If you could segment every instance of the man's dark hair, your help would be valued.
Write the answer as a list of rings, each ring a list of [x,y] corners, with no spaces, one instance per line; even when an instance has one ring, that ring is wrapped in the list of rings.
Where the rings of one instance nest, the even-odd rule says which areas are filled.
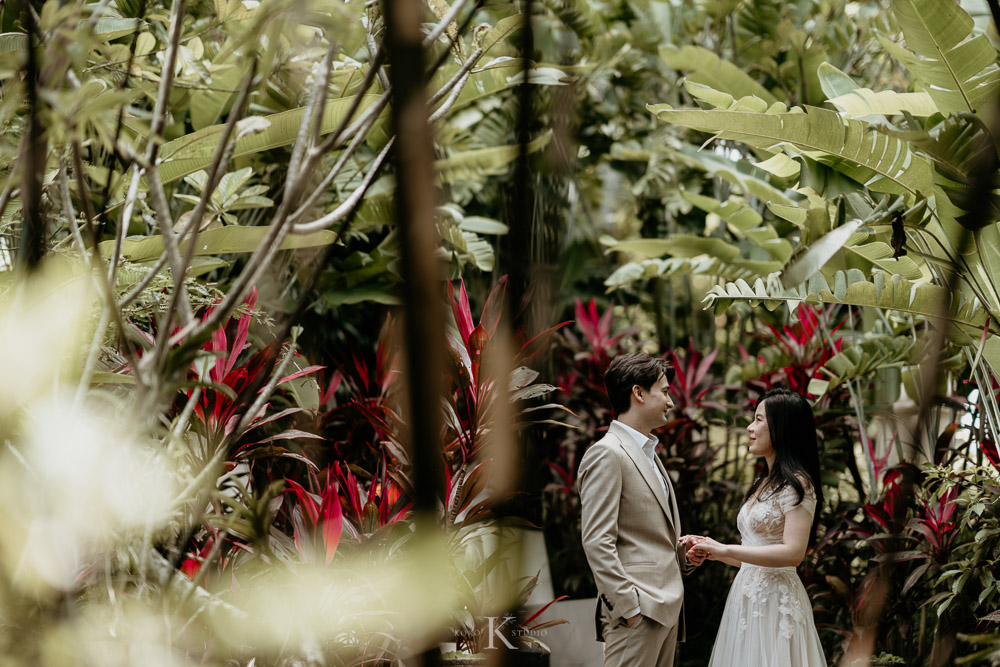
[[[673,370],[671,364],[663,358],[644,353],[631,353],[617,356],[611,362],[605,373],[605,383],[612,408],[616,414],[625,413],[631,406],[631,398],[632,388],[637,385],[647,390],[664,374],[670,382],[673,376]]]

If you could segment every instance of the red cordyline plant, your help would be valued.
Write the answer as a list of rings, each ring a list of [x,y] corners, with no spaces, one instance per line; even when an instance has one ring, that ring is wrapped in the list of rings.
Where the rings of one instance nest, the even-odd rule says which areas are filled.
[[[305,563],[322,562],[326,565],[332,563],[342,536],[344,520],[337,477],[329,467],[319,475],[310,470],[310,480],[314,491],[310,492],[294,480],[286,478],[289,489],[294,493],[297,502],[291,511],[294,541],[300,560]]]
[[[547,346],[551,334],[569,323],[562,322],[529,339],[523,328],[515,329],[513,340],[513,370],[509,378],[496,378],[488,358],[490,354],[510,354],[498,346],[498,329],[502,316],[507,279],[504,275],[492,288],[476,325],[462,280],[457,298],[453,286],[449,282],[449,297],[460,339],[448,338],[453,364],[450,404],[445,412],[446,427],[452,437],[446,440],[445,452],[456,456],[458,462],[464,465],[473,460],[484,443],[484,435],[489,429],[494,416],[494,401],[503,396],[512,404],[541,396],[555,390],[554,385],[534,384],[540,373],[523,366]],[[510,391],[509,397],[498,392],[498,382],[503,382]],[[514,428],[524,427],[527,423],[519,423]],[[551,404],[543,407],[561,408]]]
[[[373,537],[381,535],[381,529],[406,519],[409,515],[412,505],[405,490],[405,481],[400,478],[397,472],[389,470],[387,462],[383,459],[380,469],[368,482],[367,486],[358,479],[346,463],[339,462],[335,465],[336,477],[342,494],[344,513],[344,527],[355,541],[363,542]]]
[[[558,456],[547,463],[555,479],[548,489],[566,493],[573,492],[578,461],[584,447],[595,440],[596,433],[610,422],[611,412],[604,380],[604,372],[614,357],[626,351],[626,343],[637,334],[637,329],[630,327],[617,331],[618,319],[613,316],[613,303],[601,313],[594,298],[584,304],[578,297],[575,301],[575,326],[562,329],[559,334],[563,344],[557,352],[557,384],[565,397],[565,403],[574,414],[573,424],[576,428],[568,432],[560,444]]]
[[[502,393],[489,355],[501,353],[498,343],[507,278],[503,276],[492,289],[478,319],[473,314],[463,281],[457,290],[449,283],[448,295],[458,335],[449,335],[449,387],[443,402],[443,451],[442,466],[444,486],[439,493],[445,519],[452,523],[464,523],[489,517],[489,507],[500,499],[487,492],[492,466],[489,460],[478,460],[487,434],[491,431],[497,400],[508,400],[513,404],[549,393],[556,387],[535,382],[540,374],[522,365],[544,348],[549,335],[563,324],[555,326],[530,339],[520,329],[512,336],[514,369],[505,382],[511,393]],[[394,407],[395,380],[398,376],[398,353],[393,343],[394,321],[388,317],[372,356],[361,348],[339,366],[319,400],[329,410],[324,416],[324,434],[332,441],[339,458],[351,460],[352,466],[336,464],[349,529],[362,539],[405,518],[410,510],[408,470],[409,463],[402,418]],[[346,388],[349,398],[335,406],[334,392]],[[363,456],[343,456],[347,447],[353,452],[363,451]],[[561,406],[532,406],[536,409]]]
[[[257,291],[254,287],[242,305],[243,314],[216,330],[211,337],[202,347],[203,351],[215,357],[203,379],[207,381],[194,407],[195,424],[207,440],[211,450],[216,451],[243,440],[247,433],[295,412],[300,412],[302,408],[290,408],[268,416],[269,404],[265,403],[238,434],[237,429],[267,384],[265,375],[274,371],[276,359],[282,348],[277,340],[254,354],[242,364],[238,363],[243,351],[250,345],[247,341],[254,308],[257,300]],[[237,459],[254,458],[262,454],[298,457],[295,453],[270,443],[299,438],[315,438],[319,436],[296,429],[291,429],[256,441],[242,443],[234,453]],[[320,370],[323,366],[310,366],[279,379],[275,386]],[[195,361],[191,366],[192,380],[200,379],[199,362]],[[202,318],[207,319],[212,311],[210,307]],[[189,400],[195,390],[186,392]]]
[[[802,303],[797,310],[797,322],[779,327],[766,323],[771,334],[751,334],[761,339],[770,347],[781,354],[788,362],[780,368],[764,374],[757,381],[750,383],[765,391],[776,386],[784,386],[806,397],[810,380],[814,378],[826,379],[820,370],[832,357],[842,351],[843,339],[834,335],[843,326],[844,320],[831,328],[828,321],[832,310],[828,311]],[[746,360],[751,357],[741,343],[736,344],[742,359]],[[766,357],[762,355],[757,358],[762,363],[766,363]]]

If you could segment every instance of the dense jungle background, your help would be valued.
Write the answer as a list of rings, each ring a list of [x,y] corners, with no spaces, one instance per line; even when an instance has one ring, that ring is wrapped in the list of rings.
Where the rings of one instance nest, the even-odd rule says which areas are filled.
[[[538,581],[516,577],[520,533],[542,532],[555,597],[591,598],[596,592],[580,544],[576,465],[611,419],[602,373],[615,354],[641,349],[666,356],[675,366],[675,418],[659,433],[687,532],[736,540],[735,514],[756,466],[743,437],[757,395],[779,385],[806,395],[817,414],[825,489],[819,538],[801,568],[830,664],[1000,664],[1000,453],[997,446],[1000,382],[1000,42],[997,0],[488,0],[78,0],[0,0],[0,654],[8,665],[329,665],[438,664],[440,641],[476,651],[484,618],[523,608]],[[687,579],[688,637],[677,662],[705,665],[733,571],[711,563]],[[521,619],[527,629],[554,627],[554,607]]]

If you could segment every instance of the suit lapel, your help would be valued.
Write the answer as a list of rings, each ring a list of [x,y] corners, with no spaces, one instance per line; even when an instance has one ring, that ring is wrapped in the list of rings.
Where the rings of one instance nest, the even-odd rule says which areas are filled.
[[[679,516],[679,510],[676,499],[676,495],[674,492],[670,478],[665,468],[659,458],[656,458],[656,464],[662,474],[669,493],[669,499],[671,510],[667,515],[670,523],[676,534],[679,530],[680,521]]]
[[[669,523],[673,524],[672,512],[662,486],[657,478],[650,462],[642,453],[637,451],[638,447],[632,447],[627,439],[631,437],[628,433],[620,432],[613,423],[608,433],[613,433],[619,440],[620,445],[625,453],[630,458],[645,482],[653,493],[667,518]]]

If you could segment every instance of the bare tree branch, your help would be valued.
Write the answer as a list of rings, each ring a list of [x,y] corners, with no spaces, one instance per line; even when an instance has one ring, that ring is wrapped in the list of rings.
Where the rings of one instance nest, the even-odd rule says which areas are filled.
[[[456,17],[464,6],[467,0],[456,0],[448,12],[423,40],[422,45],[425,49],[430,48],[434,43],[445,31],[450,24],[454,22]]]
[[[437,91],[431,96],[428,103],[432,107],[438,103],[453,87],[461,82],[459,89],[461,90],[467,82],[472,69],[482,55],[483,51],[483,47],[478,47],[463,64],[457,72]]]
[[[385,94],[362,115],[358,122],[367,121],[363,127],[359,125],[353,132],[353,137],[350,144],[342,152],[335,164],[321,182],[306,199],[303,203],[290,217],[290,223],[295,224],[298,219],[305,215],[321,196],[325,193],[351,157],[364,140],[380,114],[389,101],[389,94]],[[344,134],[351,135],[351,127]]]
[[[394,136],[387,143],[380,153],[370,163],[369,170],[361,184],[335,210],[312,222],[297,224],[292,227],[292,232],[296,234],[303,234],[322,230],[341,220],[358,205],[370,187],[395,142]]]

